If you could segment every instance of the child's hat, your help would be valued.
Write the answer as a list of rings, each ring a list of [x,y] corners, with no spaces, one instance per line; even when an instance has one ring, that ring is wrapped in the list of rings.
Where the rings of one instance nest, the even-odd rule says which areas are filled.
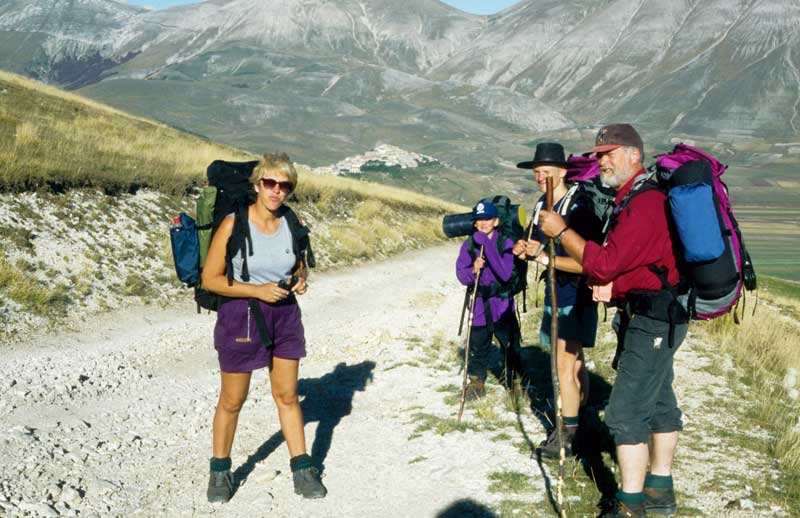
[[[495,205],[489,202],[481,201],[476,204],[472,211],[472,220],[483,219],[488,219],[498,217],[498,210]]]

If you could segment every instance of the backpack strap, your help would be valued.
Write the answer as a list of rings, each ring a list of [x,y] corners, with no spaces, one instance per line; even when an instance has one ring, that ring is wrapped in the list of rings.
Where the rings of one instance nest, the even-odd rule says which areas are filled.
[[[226,274],[229,286],[233,286],[234,272],[232,261],[237,253],[241,253],[242,261],[242,266],[241,277],[244,282],[248,282],[250,277],[247,262],[247,256],[253,254],[252,238],[250,232],[248,214],[248,205],[239,205],[234,212],[234,221],[231,235],[227,242],[225,259],[226,269]]]
[[[496,241],[496,248],[499,256],[502,257],[504,252],[505,244],[506,239],[511,239],[513,244],[513,239],[506,237],[503,233],[496,229],[497,234]]]
[[[286,219],[292,237],[293,249],[294,254],[310,267],[315,267],[316,263],[309,236],[310,230],[307,226],[302,224],[294,211],[288,205],[283,205],[283,215]]]
[[[476,249],[474,241],[473,236],[471,233],[467,240],[468,245],[467,246],[467,250],[470,256],[473,261],[474,262],[477,257],[476,256]]]
[[[268,350],[272,349],[274,344],[268,333],[264,315],[261,310],[258,299],[252,298],[248,298],[248,305],[254,318],[261,340],[263,346]]]
[[[559,213],[562,217],[567,215],[572,204],[572,201],[578,191],[579,191],[581,184],[577,181],[567,192],[564,197],[560,208]]]
[[[642,193],[655,189],[662,190],[660,186],[655,179],[655,172],[651,171],[650,173],[639,176],[635,181],[630,191],[625,196],[618,205],[615,205],[603,229],[603,235],[607,235],[615,226],[621,213],[626,210],[630,211],[629,206],[633,198]]]
[[[534,214],[531,225],[538,226],[540,212],[543,210],[545,201],[541,199],[537,202],[537,203],[534,209]]]

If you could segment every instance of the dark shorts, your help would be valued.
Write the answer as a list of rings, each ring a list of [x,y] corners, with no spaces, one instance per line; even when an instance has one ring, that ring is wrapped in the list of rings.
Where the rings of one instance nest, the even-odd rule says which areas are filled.
[[[272,349],[268,350],[263,344],[253,315],[248,305],[248,299],[233,299],[220,306],[214,333],[214,342],[218,355],[221,372],[251,372],[269,365],[273,356],[288,359],[298,359],[306,356],[304,330],[301,318],[301,311],[298,304],[271,305],[259,302],[268,333],[273,343]]]
[[[560,339],[578,342],[586,348],[594,347],[598,323],[597,304],[591,304],[587,306],[568,306],[558,308],[558,334]],[[552,306],[545,306],[543,311],[540,329],[540,343],[545,346],[551,346],[550,333],[552,314]]]
[[[683,341],[687,332],[688,324],[676,324],[674,330],[674,343],[670,348],[669,323],[638,315],[628,319],[622,312],[618,312],[613,323],[623,347],[619,360],[616,379],[605,414],[605,422],[613,435],[616,445],[627,445],[647,443],[651,433],[667,433],[682,430],[681,412],[678,407],[672,385],[674,379],[673,358],[675,352]]]

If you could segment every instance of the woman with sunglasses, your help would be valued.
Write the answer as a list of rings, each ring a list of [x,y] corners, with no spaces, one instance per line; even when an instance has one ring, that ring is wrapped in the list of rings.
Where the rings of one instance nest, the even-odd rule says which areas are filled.
[[[304,332],[300,309],[294,296],[306,293],[305,266],[294,253],[289,225],[280,211],[284,201],[297,185],[297,172],[286,154],[266,154],[256,165],[250,179],[257,194],[256,201],[247,208],[253,255],[248,257],[249,282],[242,282],[242,258],[238,255],[233,259],[234,283],[228,284],[225,265],[226,247],[233,228],[233,214],[224,219],[212,240],[202,274],[202,283],[206,289],[225,297],[226,302],[219,307],[214,335],[221,371],[221,389],[213,425],[213,455],[207,496],[210,502],[228,502],[234,490],[230,454],[240,411],[247,397],[252,371],[268,367],[272,394],[277,407],[282,432],[289,451],[295,493],[308,498],[323,498],[327,492],[306,449],[303,417],[297,394],[299,359],[306,355]],[[270,348],[265,347],[260,337],[258,321],[262,315],[264,325],[272,343]],[[297,281],[288,288],[278,284],[291,281],[294,275]]]

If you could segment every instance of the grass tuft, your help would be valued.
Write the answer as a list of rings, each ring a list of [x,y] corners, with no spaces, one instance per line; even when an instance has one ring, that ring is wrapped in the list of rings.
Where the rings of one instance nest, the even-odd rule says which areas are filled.
[[[494,493],[520,493],[531,492],[535,490],[531,483],[531,477],[525,473],[513,471],[492,472],[489,476],[491,483],[488,490]]]
[[[63,284],[58,284],[52,287],[44,285],[40,282],[32,280],[17,266],[10,264],[2,253],[0,253],[0,291],[6,292],[10,299],[21,306],[21,308],[39,316],[48,317],[52,316],[59,317],[63,316],[72,301],[69,295],[69,287]]]
[[[418,423],[415,429],[408,439],[411,440],[421,437],[423,433],[431,431],[437,435],[444,435],[455,432],[464,432],[468,430],[475,432],[484,431],[494,431],[513,427],[514,423],[496,420],[494,421],[470,421],[464,418],[459,425],[456,418],[450,417],[440,417],[432,414],[419,412],[412,415],[412,422]]]

